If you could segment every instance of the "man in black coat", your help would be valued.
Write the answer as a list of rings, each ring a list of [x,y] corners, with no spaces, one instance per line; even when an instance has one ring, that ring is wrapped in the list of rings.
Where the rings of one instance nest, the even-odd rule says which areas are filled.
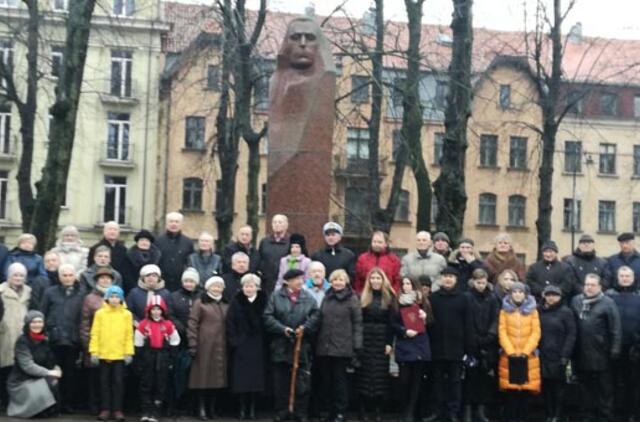
[[[241,279],[245,274],[249,273],[250,259],[248,255],[243,252],[239,251],[232,256],[231,263],[231,269],[222,275],[222,277],[225,282],[225,288],[222,296],[230,303],[237,293],[241,288]]]
[[[332,222],[327,222],[323,227],[323,231],[325,243],[325,247],[315,252],[311,257],[312,261],[318,261],[324,264],[327,277],[336,269],[342,269],[346,271],[352,281],[354,280],[355,274],[356,255],[352,251],[341,244],[343,233],[343,228],[338,223]]]
[[[456,287],[458,274],[457,270],[453,267],[446,267],[441,273],[440,282],[440,289],[430,296],[434,322],[429,329],[433,366],[434,382],[438,407],[434,416],[451,421],[457,421],[461,410],[461,384],[463,357],[477,355],[473,349],[474,330],[473,317],[468,297]]]
[[[607,262],[604,258],[598,257],[595,250],[595,242],[592,236],[588,234],[583,234],[579,239],[578,247],[573,251],[572,255],[567,256],[562,260],[571,267],[573,279],[574,289],[573,296],[582,293],[584,282],[586,275],[591,273],[599,275],[603,280],[605,273]],[[608,287],[607,280],[604,280],[603,290]]]
[[[582,401],[585,405],[586,414],[598,421],[613,421],[613,389],[611,369],[611,363],[620,357],[622,341],[622,330],[620,316],[614,301],[603,294],[600,277],[594,274],[588,274],[585,279],[584,293],[574,297],[571,303],[571,307],[577,318],[578,335],[576,360],[579,379],[586,395]]]
[[[97,247],[103,245],[108,246],[111,250],[111,266],[121,274],[127,270],[128,263],[127,260],[127,249],[122,241],[118,240],[120,233],[120,227],[115,221],[111,221],[104,224],[103,231],[103,238],[89,249],[87,268],[94,264],[94,255]]]
[[[69,264],[62,264],[59,268],[59,276],[60,284],[51,286],[45,290],[42,300],[41,307],[42,312],[45,316],[46,328],[56,361],[65,376],[60,381],[61,399],[61,410],[66,413],[71,413],[77,402],[77,364],[80,350],[79,325],[85,293],[83,288],[77,279],[74,266]]]
[[[172,292],[178,290],[181,286],[181,279],[182,273],[186,266],[188,257],[193,251],[193,241],[181,232],[184,216],[177,212],[171,212],[166,215],[165,222],[166,232],[156,238],[155,244],[161,250],[161,258],[158,265],[160,268],[168,290]]]
[[[281,258],[287,255],[289,251],[288,219],[285,215],[277,214],[272,217],[272,234],[266,237],[261,240],[258,248],[260,256],[260,271],[262,278],[262,288],[267,294],[271,294],[275,287],[278,276],[280,262]]]
[[[619,267],[628,266],[634,271],[634,285],[636,288],[640,287],[640,252],[637,251],[635,247],[635,238],[633,233],[623,233],[617,237],[620,248],[620,252],[611,256],[607,260],[606,276],[609,286],[613,286],[617,276]]]
[[[287,415],[287,410],[293,353],[297,337],[302,335],[303,339],[301,344],[299,364],[296,381],[295,415],[297,422],[306,422],[308,403],[310,392],[311,347],[313,338],[319,327],[319,312],[316,300],[302,287],[304,282],[304,271],[294,269],[286,272],[283,277],[286,284],[271,295],[263,316],[266,331],[271,335],[270,354],[273,366],[275,422],[281,422]]]
[[[527,285],[537,301],[540,301],[544,288],[549,285],[560,287],[564,298],[570,298],[574,290],[571,268],[566,264],[558,260],[558,248],[555,242],[551,241],[547,241],[543,245],[542,249],[543,259],[530,266],[526,274],[525,280]]]
[[[232,257],[236,252],[244,252],[249,258],[249,272],[258,273],[260,266],[260,255],[257,249],[252,246],[253,234],[252,226],[246,225],[241,227],[238,231],[235,242],[230,243],[223,248],[222,259],[222,272],[225,273],[231,271]]]

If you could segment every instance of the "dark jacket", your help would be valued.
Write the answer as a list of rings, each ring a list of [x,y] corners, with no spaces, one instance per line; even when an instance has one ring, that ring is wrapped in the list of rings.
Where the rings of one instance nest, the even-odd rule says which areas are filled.
[[[56,282],[52,282],[50,277],[38,276],[32,280],[28,281],[27,283],[32,289],[31,293],[31,297],[29,305],[29,310],[41,310],[42,300],[46,289],[52,286],[59,285],[59,281],[57,277],[57,272],[55,272],[56,276],[55,278]]]
[[[92,246],[89,250],[87,266],[88,268],[94,264],[94,256],[96,248],[103,245],[109,247],[111,251],[111,266],[121,274],[127,270],[127,249],[122,241],[117,241],[112,245],[110,242],[103,238],[97,243]]]
[[[148,303],[150,293],[145,284],[139,280],[138,282],[138,286],[131,290],[126,297],[126,304],[128,309],[133,315],[134,321],[140,321],[146,318],[146,307]],[[157,287],[153,292],[153,294],[160,296],[168,305],[170,292],[164,288],[164,281],[160,280]],[[171,315],[172,309],[169,309],[169,315]]]
[[[465,354],[478,355],[473,346],[473,341],[475,337],[474,323],[469,300],[467,296],[456,288],[449,290],[441,288],[432,294],[430,298],[434,321],[429,330],[431,341],[432,356],[434,360],[455,361],[461,361]]]
[[[572,357],[576,339],[577,330],[574,316],[570,309],[559,302],[558,304],[548,307],[543,304],[538,308],[541,328],[541,339],[538,347],[540,352],[541,366],[541,378],[564,379],[567,360]]]
[[[472,272],[484,266],[479,254],[475,253],[475,259],[469,263],[460,253],[456,248],[450,255],[448,259],[449,265],[454,267],[458,270],[458,274],[456,288],[466,292],[469,288],[468,282],[472,277]]]
[[[88,292],[96,288],[96,281],[94,276],[98,269],[97,264],[93,264],[85,270],[80,274],[80,282]],[[123,283],[123,279],[121,273],[117,270],[111,266],[112,273],[114,277],[113,280],[113,284],[124,288]],[[136,280],[130,287],[131,288],[135,287],[138,277]],[[129,291],[125,290],[125,294]]]
[[[640,345],[640,293],[633,287],[624,288],[616,285],[613,289],[609,289],[606,293],[616,304],[620,317],[622,329],[622,343],[623,351],[628,351],[629,346]]]
[[[199,274],[200,281],[203,285],[212,276],[221,274],[221,257],[214,253],[207,255],[202,254],[198,252],[194,252],[187,257],[187,266],[196,269]]]
[[[622,330],[619,312],[613,300],[603,294],[596,298],[590,306],[584,307],[585,298],[583,293],[574,297],[571,303],[571,309],[577,317],[578,338],[576,356],[579,369],[589,371],[601,371],[610,369],[611,359],[620,356],[622,341]]]
[[[362,323],[362,313],[359,299],[353,290],[348,286],[337,292],[331,287],[325,294],[320,310],[320,328],[316,345],[316,355],[320,356],[343,357],[353,357],[357,351],[361,351],[363,342]]]
[[[293,354],[295,340],[293,336],[289,337],[285,336],[285,327],[295,329],[300,326],[304,326],[304,335],[301,349],[300,358],[306,363],[310,362],[312,341],[319,327],[319,312],[316,300],[306,290],[301,289],[297,300],[294,304],[290,299],[287,287],[282,287],[271,295],[263,316],[266,331],[271,335],[270,348],[270,355],[273,363],[291,363]]]
[[[342,269],[346,271],[352,281],[354,280],[355,274],[356,255],[349,249],[339,244],[332,247],[328,246],[315,252],[311,257],[311,261],[319,261],[325,265],[327,279],[331,273],[337,269]]]
[[[147,250],[143,250],[134,245],[127,251],[127,265],[126,272],[121,274],[124,280],[125,293],[129,291],[137,285],[137,282],[140,275],[140,271],[143,266],[150,264],[158,265],[162,254],[159,248],[155,244],[150,244],[150,248]]]
[[[255,247],[251,246],[247,249],[244,245],[238,242],[232,242],[223,248],[222,259],[222,274],[231,271],[231,257],[237,252],[243,252],[248,255],[250,260],[249,265],[249,272],[254,273],[258,273],[260,266],[260,253]]]
[[[262,316],[266,307],[268,299],[264,292],[259,291],[254,301],[250,302],[243,292],[237,292],[229,307],[226,321],[227,337],[231,358],[229,371],[231,391],[236,393],[247,392],[262,392],[265,387],[265,376],[267,356],[266,351],[266,342]]]
[[[41,304],[41,310],[45,317],[45,321],[46,327],[51,344],[57,346],[80,346],[80,337],[79,339],[81,312],[85,295],[85,291],[79,282],[75,282],[73,286],[66,288],[61,285],[52,286],[46,289]]]
[[[431,361],[432,355],[432,350],[429,336],[426,331],[413,337],[406,336],[407,329],[404,325],[401,314],[402,305],[397,305],[393,310],[391,314],[391,324],[395,337],[395,345],[394,354],[397,362]],[[428,312],[423,305],[422,309]]]
[[[189,238],[181,233],[174,234],[167,232],[156,238],[155,243],[161,252],[161,258],[158,264],[162,272],[162,277],[166,283],[166,288],[171,291],[177,291],[181,286],[181,277],[186,265],[188,256],[193,252],[193,241]]]
[[[550,262],[542,260],[537,262],[530,266],[526,274],[526,283],[537,300],[541,298],[543,289],[550,284],[558,287],[562,290],[562,296],[566,298],[570,298],[574,291],[573,279],[571,268],[568,264],[562,262],[557,260]]]
[[[183,339],[180,344],[181,347],[186,347],[187,343],[185,340],[189,317],[193,304],[196,299],[200,297],[201,291],[198,287],[190,292],[181,287],[179,290],[171,293],[167,304],[170,311],[169,316],[178,331],[181,339]]]
[[[8,255],[5,260],[3,272],[3,276],[6,281],[8,273],[8,267],[13,263],[18,262],[23,264],[27,270],[27,278],[29,282],[34,280],[36,277],[41,276],[46,277],[47,275],[44,265],[42,256],[33,251],[25,251],[15,247]]]
[[[477,359],[483,359],[486,364],[493,365],[497,362],[498,354],[498,317],[501,306],[498,297],[487,287],[483,293],[479,292],[475,289],[471,288],[466,293],[468,300],[471,314],[473,315],[473,320],[474,336],[472,340],[472,347],[478,354]]]
[[[5,266],[5,262],[8,256],[9,252],[8,248],[2,243],[0,243],[0,268],[4,268]],[[3,271],[0,275],[0,282],[2,282],[6,280],[6,278],[4,273]]]
[[[237,292],[241,290],[241,285],[240,281],[243,276],[248,273],[240,274],[235,271],[231,270],[231,271],[222,275],[222,277],[225,282],[225,288],[223,292],[223,296],[229,303],[233,299]]]
[[[605,273],[605,276],[608,282],[608,286],[614,286],[617,279],[617,271],[622,266],[629,266],[634,272],[634,285],[636,288],[640,287],[640,254],[638,251],[634,251],[631,255],[626,256],[621,253],[614,254],[607,259],[607,265]]]
[[[567,256],[562,260],[571,267],[574,287],[574,295],[582,293],[584,281],[586,275],[592,273],[599,275],[601,277],[603,289],[610,287],[605,273],[607,262],[604,258],[598,257],[595,252],[588,253],[584,253],[577,249],[569,256]]]
[[[262,289],[269,294],[274,290],[278,275],[280,262],[281,258],[287,255],[289,250],[289,237],[287,236],[278,242],[270,234],[270,236],[263,238],[260,242],[258,249],[260,257],[260,271],[262,275]]]

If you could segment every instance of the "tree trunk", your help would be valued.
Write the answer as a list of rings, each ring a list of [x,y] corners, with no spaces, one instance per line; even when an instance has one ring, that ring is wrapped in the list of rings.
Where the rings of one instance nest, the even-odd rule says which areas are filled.
[[[542,245],[551,238],[552,222],[551,224],[552,206],[553,166],[553,162],[555,146],[555,138],[557,130],[557,126],[555,126],[555,122],[549,122],[544,124],[544,130],[542,138],[543,148],[542,161],[539,170],[539,179],[540,185],[539,189],[538,212],[538,217],[536,221],[538,248],[538,259],[541,259]]]
[[[452,58],[449,67],[449,89],[445,114],[445,135],[440,175],[434,184],[434,188],[438,201],[438,212],[436,222],[437,230],[447,233],[453,245],[457,244],[463,232],[464,220],[467,198],[465,186],[465,165],[467,144],[467,127],[468,119],[471,114],[472,91],[471,82],[471,66],[473,35],[472,20],[472,0],[453,0],[454,10],[451,26],[453,35]]]
[[[260,142],[247,142],[249,151],[248,164],[248,185],[246,209],[247,215],[247,224],[252,228],[254,235],[252,240],[255,244],[259,230],[259,213],[260,209],[259,192],[258,188],[259,184],[259,176],[261,164],[260,161]]]
[[[419,94],[419,85],[421,77],[420,70],[421,55],[420,50],[422,23],[422,7],[425,0],[405,0],[405,4],[408,18],[409,42],[407,53],[407,63],[406,84],[403,97],[403,114],[401,134],[403,139],[407,140],[409,152],[409,163],[416,181],[418,197],[418,206],[416,218],[417,230],[429,230],[431,215],[431,184],[422,151],[421,134],[423,122],[422,115],[422,107]]]
[[[50,128],[48,152],[42,178],[38,184],[38,190],[31,225],[31,231],[38,240],[38,251],[43,252],[49,249],[55,241],[59,215],[65,192],[74,143],[77,114],[91,27],[91,20],[96,0],[70,0],[66,32],[65,59],[56,90],[56,100],[51,108],[52,120]]]

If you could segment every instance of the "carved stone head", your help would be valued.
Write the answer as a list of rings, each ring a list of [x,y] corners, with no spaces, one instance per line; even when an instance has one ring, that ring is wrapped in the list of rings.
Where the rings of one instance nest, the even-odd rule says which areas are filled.
[[[282,43],[278,56],[278,68],[283,69],[290,68],[304,72],[323,69],[324,70],[330,70],[335,68],[329,45],[318,24],[314,20],[304,17],[293,19],[289,24],[285,37]]]

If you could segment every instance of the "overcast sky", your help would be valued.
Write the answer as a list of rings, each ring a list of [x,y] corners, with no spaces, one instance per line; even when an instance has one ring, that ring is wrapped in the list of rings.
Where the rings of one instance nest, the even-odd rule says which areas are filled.
[[[565,33],[575,22],[581,22],[583,26],[583,34],[591,36],[640,39],[640,0],[576,0],[576,5],[568,17],[564,28]],[[529,9],[535,4],[535,0],[474,0],[474,26],[508,30],[522,30],[524,26],[524,3]],[[302,13],[310,3],[315,3],[316,14],[326,15],[345,0],[316,0],[312,2],[308,0],[267,0],[269,10],[273,10]],[[424,22],[447,25],[451,22],[452,0],[426,0],[424,7]],[[404,8],[404,0],[385,0],[385,19],[406,20]],[[373,0],[346,0],[345,8],[350,15],[358,17],[373,4]],[[255,7],[259,0],[248,0],[248,4]],[[553,0],[544,0],[551,4]],[[564,0],[563,3],[569,3],[569,0]]]

